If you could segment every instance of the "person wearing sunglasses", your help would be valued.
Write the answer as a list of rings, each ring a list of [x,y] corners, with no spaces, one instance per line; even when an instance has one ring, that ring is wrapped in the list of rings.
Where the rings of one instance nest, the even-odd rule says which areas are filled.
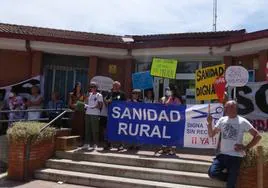
[[[103,98],[102,94],[97,91],[97,85],[95,82],[91,82],[89,88],[89,94],[87,100],[86,98],[86,103],[85,107],[86,107],[85,127],[85,144],[83,148],[88,150],[91,142],[93,145],[93,149],[97,149],[97,145],[99,142],[99,130],[100,132],[99,124],[100,114],[103,103]]]

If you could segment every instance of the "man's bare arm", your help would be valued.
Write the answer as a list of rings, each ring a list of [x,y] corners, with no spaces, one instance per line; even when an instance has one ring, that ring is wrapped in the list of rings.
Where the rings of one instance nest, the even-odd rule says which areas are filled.
[[[212,128],[212,117],[210,114],[207,118],[208,125],[207,123],[208,133],[209,137],[214,137],[218,132],[219,134],[220,130],[219,128]]]
[[[258,131],[254,128],[251,128],[249,131],[249,132],[253,137],[251,141],[245,146],[242,144],[236,144],[235,146],[235,150],[237,151],[241,151],[251,149],[253,147],[258,144],[258,143],[261,139],[262,138]]]

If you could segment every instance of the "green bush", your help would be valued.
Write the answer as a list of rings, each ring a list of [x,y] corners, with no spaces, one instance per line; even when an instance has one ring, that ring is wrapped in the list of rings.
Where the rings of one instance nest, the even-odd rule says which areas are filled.
[[[54,128],[47,128],[40,133],[41,128],[46,125],[45,123],[35,122],[16,122],[12,127],[8,129],[7,134],[8,138],[10,142],[22,142],[26,143],[29,138],[31,137],[32,139],[32,143],[37,143],[43,140],[51,139],[54,137],[55,133],[56,132]]]
[[[257,162],[257,152],[256,148],[258,147],[254,147],[254,148],[250,150],[247,152],[245,157],[243,158],[242,167],[243,168],[255,167],[257,165],[256,160]],[[259,144],[257,144],[263,146],[264,154],[264,162],[268,163],[268,133],[261,133],[262,138]],[[244,144],[248,144],[251,141],[252,137],[250,134],[245,134],[244,139]]]

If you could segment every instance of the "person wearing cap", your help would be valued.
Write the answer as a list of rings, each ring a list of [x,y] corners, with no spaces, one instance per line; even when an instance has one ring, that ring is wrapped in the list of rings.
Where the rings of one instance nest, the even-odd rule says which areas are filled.
[[[141,94],[141,90],[139,89],[134,89],[133,88],[132,93],[130,100],[127,101],[131,102],[143,102],[140,98]],[[130,144],[128,148],[128,150],[134,150],[132,149],[139,150],[140,148],[140,144],[138,143],[134,144]]]
[[[128,101],[133,102],[142,102],[142,100],[140,98],[141,94],[141,90],[139,89],[133,89],[132,92],[131,99]]]
[[[101,93],[97,92],[97,86],[96,82],[91,82],[90,84],[89,91],[89,95],[86,101],[86,108],[85,127],[85,144],[83,148],[88,149],[89,149],[90,143],[94,144],[93,145],[93,149],[97,149],[97,145],[99,142],[99,131],[100,133],[99,122],[100,114],[103,103],[103,97]]]

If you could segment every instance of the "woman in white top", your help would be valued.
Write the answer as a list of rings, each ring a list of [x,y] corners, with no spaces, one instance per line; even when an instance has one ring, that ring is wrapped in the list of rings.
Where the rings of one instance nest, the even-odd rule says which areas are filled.
[[[103,103],[103,99],[102,95],[98,92],[97,91],[97,85],[95,82],[91,82],[90,85],[90,92],[88,97],[86,101],[86,108],[85,127],[85,142],[84,149],[88,149],[91,142],[93,143],[93,149],[96,149],[99,142],[99,131],[100,133],[99,122],[100,114]]]
[[[43,98],[40,94],[40,91],[38,86],[33,86],[31,90],[32,95],[30,97],[27,103],[28,110],[29,109],[40,109],[42,108]],[[35,111],[37,112],[28,112],[28,120],[38,120],[40,117],[41,116],[41,112],[39,111]]]

